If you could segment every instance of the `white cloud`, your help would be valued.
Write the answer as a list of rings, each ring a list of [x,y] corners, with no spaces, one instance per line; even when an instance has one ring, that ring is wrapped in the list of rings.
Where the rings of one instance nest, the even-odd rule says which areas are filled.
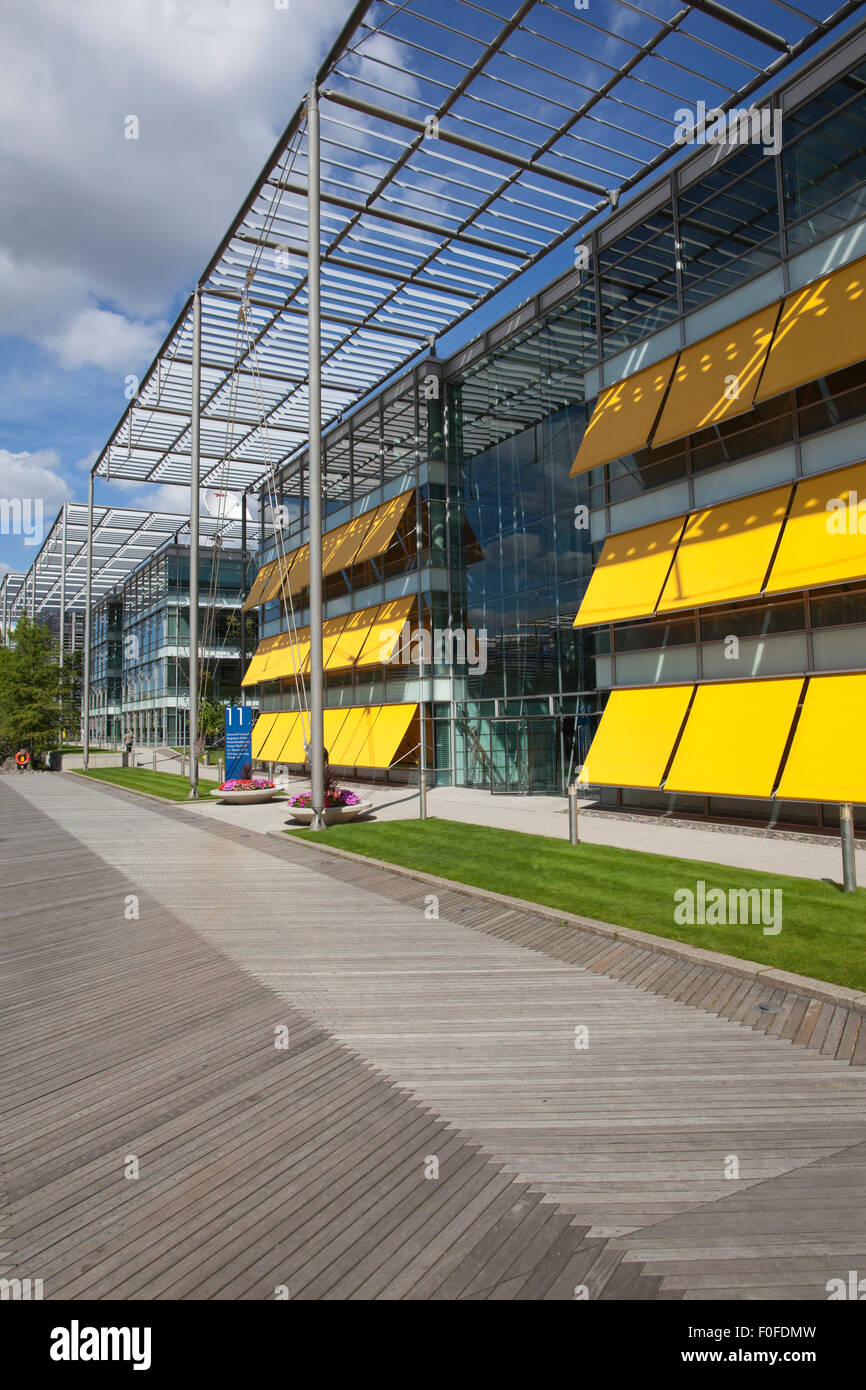
[[[4,332],[20,334],[54,351],[64,367],[98,366],[113,370],[148,361],[161,336],[162,320],[170,318],[214,248],[300,98],[313,71],[350,10],[351,0],[291,0],[290,9],[278,9],[272,0],[150,0],[145,4],[118,4],[116,0],[10,0],[4,8],[4,42],[0,56],[0,185],[12,192],[0,239],[0,289]],[[124,138],[124,121],[134,114],[140,123],[139,140]]]
[[[122,372],[144,367],[149,363],[167,330],[168,324],[161,321],[150,324],[132,321],[120,314],[96,308],[87,308],[78,312],[58,330],[45,336],[44,342],[56,355],[61,366],[69,370],[90,366]]]
[[[13,453],[0,448],[0,498],[11,499],[38,499],[42,501],[46,515],[46,520],[54,514],[66,500],[70,500],[72,495],[69,485],[60,473],[60,460],[53,448],[34,452]]]

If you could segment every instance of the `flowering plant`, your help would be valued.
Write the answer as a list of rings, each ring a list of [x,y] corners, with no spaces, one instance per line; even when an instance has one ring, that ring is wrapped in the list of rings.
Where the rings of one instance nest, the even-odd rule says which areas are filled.
[[[360,803],[360,798],[354,793],[346,789],[334,788],[326,791],[324,801],[325,809],[357,805]],[[312,798],[310,792],[305,792],[290,799],[290,806],[309,809],[312,805]]]
[[[217,788],[221,791],[231,791],[254,790],[272,789],[275,785],[272,781],[260,778],[231,779],[224,782]]]

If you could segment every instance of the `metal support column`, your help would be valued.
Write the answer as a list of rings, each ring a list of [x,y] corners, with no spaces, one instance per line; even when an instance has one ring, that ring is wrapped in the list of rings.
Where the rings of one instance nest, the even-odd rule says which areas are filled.
[[[857,888],[853,815],[853,806],[849,803],[840,805],[840,818],[843,870],[843,886],[845,892],[854,892]]]
[[[190,789],[187,799],[195,799],[198,794],[198,761],[197,750],[199,699],[199,521],[201,366],[201,291],[197,284],[193,296],[193,333],[190,444],[190,565],[189,592],[189,777]]]
[[[61,571],[60,588],[59,642],[60,642],[59,662],[62,671],[64,665],[66,590],[67,539],[67,504],[64,502],[62,512]]]
[[[569,841],[570,845],[577,845],[579,841],[578,810],[577,797],[577,788],[576,784],[572,783],[568,785],[568,819]]]
[[[416,504],[416,547],[418,586],[418,635],[417,642],[418,664],[419,722],[419,819],[423,820],[427,818],[426,755],[426,738],[424,688],[424,640],[422,574],[422,504],[420,483],[416,472],[415,500]],[[432,662],[433,633],[430,632]]]
[[[247,494],[246,489],[242,494],[241,541],[242,566],[241,587],[240,632],[239,636],[240,648],[240,674],[242,679],[247,667],[246,638],[246,614],[243,608],[247,595],[246,575],[247,555]],[[240,702],[243,706],[246,702],[246,695],[244,687],[240,685]]]
[[[89,755],[90,666],[92,609],[93,514],[94,494],[94,479],[92,471],[89,476],[88,495],[88,513],[86,561],[85,615],[83,661],[83,688],[82,711],[83,735],[82,739],[83,755],[82,762],[84,770],[88,769]]]
[[[312,819],[311,828],[317,830],[324,828],[324,768],[322,598],[322,492],[321,465],[321,333],[320,310],[320,162],[318,94],[315,81],[309,92],[307,132],[308,162],[308,324],[309,362],[309,482],[310,638],[310,752]]]

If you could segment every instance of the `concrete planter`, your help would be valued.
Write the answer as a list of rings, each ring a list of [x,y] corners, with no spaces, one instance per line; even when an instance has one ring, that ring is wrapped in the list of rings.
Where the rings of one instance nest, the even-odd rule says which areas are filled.
[[[372,803],[366,802],[360,802],[359,804],[325,809],[323,816],[326,825],[351,821],[357,816],[372,810]],[[308,825],[313,821],[313,808],[289,807],[292,819],[299,823]]]
[[[275,787],[263,789],[243,789],[231,791],[211,790],[210,795],[224,802],[232,804],[253,804],[271,801],[275,796],[279,789]]]

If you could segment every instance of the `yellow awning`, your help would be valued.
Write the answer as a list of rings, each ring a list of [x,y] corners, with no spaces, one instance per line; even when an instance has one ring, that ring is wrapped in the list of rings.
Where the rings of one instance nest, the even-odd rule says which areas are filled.
[[[415,597],[410,595],[400,599],[383,603],[375,612],[361,649],[356,659],[356,665],[362,667],[379,663],[388,663],[395,654],[395,650],[398,646],[403,626],[411,614],[416,602]]]
[[[370,707],[350,707],[346,712],[346,717],[337,735],[329,749],[330,762],[336,766],[355,766],[354,758],[348,756],[363,744],[367,734],[361,736],[359,732],[365,720],[369,723],[368,717],[371,712]]]
[[[825,802],[866,802],[866,740],[863,736],[863,720],[866,707],[866,674],[856,673],[848,675],[812,676],[809,681],[802,709],[778,790],[779,798]]]
[[[812,282],[804,288],[787,295],[755,400],[760,402],[844,368],[866,358],[866,256]]]
[[[858,579],[866,576],[866,535],[858,528],[862,512],[857,513],[866,498],[866,462],[799,481],[766,589],[767,593],[815,587]]]
[[[267,663],[268,652],[261,653],[258,649],[253,656],[241,680],[241,685],[246,686],[256,684],[264,678],[264,673]]]
[[[659,613],[761,594],[792,491],[790,484],[752,496],[723,503],[689,516],[658,606]]]
[[[292,561],[286,582],[288,592],[293,595],[299,592],[308,586],[310,577],[309,544],[306,543],[292,553]]]
[[[308,713],[297,712],[291,716],[293,722],[288,728],[287,736],[275,761],[286,764],[303,765],[306,760],[306,752],[305,741],[309,735],[310,722]]]
[[[659,788],[691,698],[693,686],[683,686],[612,690],[582,770],[576,780],[583,784]]]
[[[363,646],[378,609],[378,604],[370,607],[350,613],[345,620],[345,625],[329,644],[330,653],[325,662],[325,670],[339,670],[353,665]]]
[[[599,398],[571,469],[570,476],[581,474],[596,466],[627,455],[645,446],[650,436],[678,357],[673,355],[604,390]]]
[[[331,763],[335,762],[334,755],[334,749],[338,744],[340,732],[345,722],[349,712],[349,707],[333,707],[324,710],[323,714],[324,736],[324,746],[328,753],[328,759]]]
[[[271,680],[292,676],[303,671],[309,656],[309,628],[305,627],[297,630],[297,634],[289,633],[280,634],[269,654],[264,679]]]
[[[253,727],[251,741],[251,749],[253,758],[260,758],[262,748],[278,716],[274,713],[262,713],[258,717]]]
[[[258,606],[262,601],[261,596],[276,567],[276,561],[271,561],[261,566],[258,571],[251,588],[242,606],[242,611],[247,611]]]
[[[338,645],[339,639],[347,623],[347,615],[339,615],[339,617],[325,620],[322,627],[323,647],[323,669],[327,668]]]
[[[699,686],[665,785],[665,790],[712,795],[767,798],[772,794],[803,685],[802,677],[773,680],[753,680]]]
[[[592,575],[574,624],[579,627],[652,614],[658,601],[686,520],[681,516],[608,537]]]
[[[265,744],[260,760],[275,763],[282,761],[281,753],[290,735],[298,716],[295,712],[279,713],[276,722]]]
[[[654,448],[712,425],[716,425],[750,410],[770,345],[780,306],[777,301],[769,307],[684,349],[681,353],[652,443]]]
[[[285,580],[291,561],[291,555],[279,558],[275,563],[274,570],[264,588],[261,598],[259,603],[268,603],[280,598]]]
[[[285,739],[290,721],[295,717],[290,714],[278,713],[256,756],[263,762],[269,762],[276,761],[277,755]]]
[[[375,510],[369,529],[361,542],[353,560],[355,564],[377,557],[387,549],[414,495],[413,491],[408,491],[395,498],[378,506]]]
[[[378,508],[369,513],[359,516],[323,536],[322,565],[323,577],[349,567],[354,561],[358,550],[369,531]]]
[[[384,769],[390,766],[408,730],[413,717],[417,712],[417,704],[387,705],[380,707],[378,716],[370,728],[362,754],[356,758],[356,765],[371,768]]]

